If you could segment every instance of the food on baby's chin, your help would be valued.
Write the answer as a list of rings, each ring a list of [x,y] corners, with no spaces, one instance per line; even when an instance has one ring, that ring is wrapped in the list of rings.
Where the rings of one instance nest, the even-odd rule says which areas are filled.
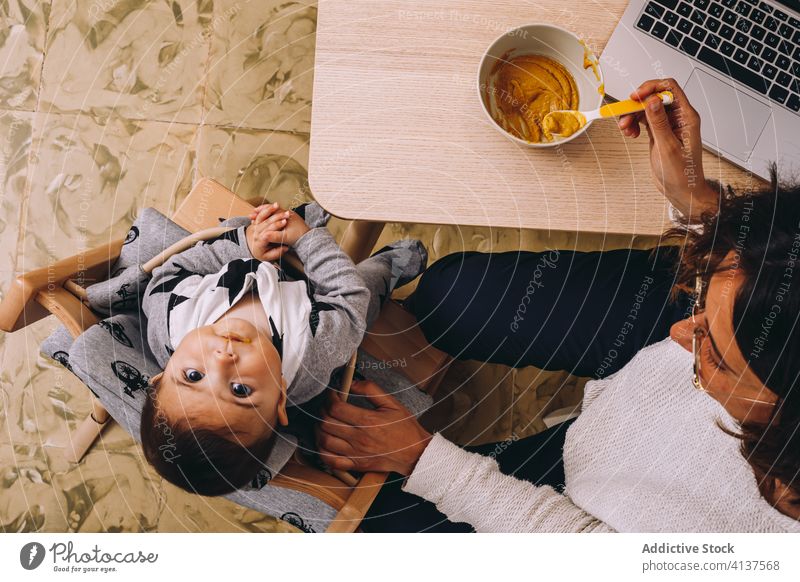
[[[523,55],[511,59],[501,58],[492,71],[496,107],[491,108],[492,116],[499,125],[516,137],[532,142],[539,142],[552,139],[543,130],[542,123],[548,113],[558,110],[578,110],[579,96],[577,85],[573,77],[561,63],[542,55]]]
[[[583,127],[586,123],[586,118],[580,111],[555,111],[546,115],[543,121],[543,132],[547,139],[552,139],[553,134],[557,134],[564,138],[572,135]]]

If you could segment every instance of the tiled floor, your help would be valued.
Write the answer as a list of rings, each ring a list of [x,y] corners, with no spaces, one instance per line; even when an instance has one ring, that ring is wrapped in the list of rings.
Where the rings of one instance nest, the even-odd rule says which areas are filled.
[[[7,0],[0,7],[0,295],[14,276],[121,235],[144,205],[170,212],[200,176],[212,176],[250,201],[310,199],[307,176],[316,14],[314,2],[278,0]],[[52,317],[11,335],[0,335],[0,531],[271,531],[290,527],[230,503],[186,494],[162,482],[144,463],[131,437],[113,425],[80,465],[72,467],[64,463],[62,445],[70,429],[88,413],[88,392],[72,375],[38,354],[38,343],[57,325]],[[542,429],[542,413],[578,402],[583,383],[564,374],[463,362],[453,364],[428,421],[458,443],[484,442],[528,435]],[[512,249],[645,247],[654,241],[616,236],[390,224],[380,242],[407,236],[423,238],[433,259],[460,249],[495,251]],[[331,229],[341,234],[343,223],[334,219]]]

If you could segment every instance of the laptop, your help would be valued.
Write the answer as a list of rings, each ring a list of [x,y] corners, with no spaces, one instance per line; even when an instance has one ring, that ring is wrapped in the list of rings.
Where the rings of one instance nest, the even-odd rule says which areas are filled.
[[[601,57],[606,93],[615,99],[624,99],[646,79],[672,77],[680,84],[702,119],[701,130],[704,146],[737,165],[763,178],[768,178],[770,162],[778,162],[779,173],[797,174],[800,169],[800,0],[631,0]]]

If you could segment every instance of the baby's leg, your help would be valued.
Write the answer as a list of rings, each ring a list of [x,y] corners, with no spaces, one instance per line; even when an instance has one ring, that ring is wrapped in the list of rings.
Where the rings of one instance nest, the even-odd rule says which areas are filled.
[[[377,317],[385,300],[389,297],[394,289],[410,282],[425,270],[428,258],[426,249],[419,240],[409,239],[404,239],[388,245],[357,265],[357,270],[364,280],[371,294],[367,317],[367,328],[371,325]]]

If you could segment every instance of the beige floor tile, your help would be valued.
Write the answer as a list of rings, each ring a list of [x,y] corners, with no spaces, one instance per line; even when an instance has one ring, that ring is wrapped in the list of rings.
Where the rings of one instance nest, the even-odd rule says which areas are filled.
[[[0,363],[2,363],[4,355],[5,350],[5,346],[6,340],[9,335],[8,333],[4,332],[0,332]]]
[[[565,372],[546,371],[533,367],[516,369],[513,374],[514,397],[512,421],[514,435],[519,438],[535,434],[546,428],[542,418],[554,411],[568,407],[573,408],[579,404],[581,400],[586,379],[573,376]]]
[[[624,248],[635,248],[648,249],[660,243],[658,237],[650,236],[634,236],[622,234],[613,234],[578,232],[534,230],[520,230],[520,248],[525,250],[538,251],[546,249],[551,249],[583,251],[610,250]]]
[[[2,68],[0,75],[0,107],[30,111],[34,111],[37,103],[41,75],[47,18],[50,8],[50,0],[10,0],[0,5],[0,61]]]
[[[0,294],[4,294],[10,281],[13,277],[17,255],[21,210],[26,193],[28,162],[33,114],[25,112],[0,110]]]
[[[279,202],[284,208],[294,207],[310,199],[307,173],[309,149],[309,138],[307,134],[296,134],[239,128],[201,126],[200,133],[197,165],[199,176],[213,178],[233,191],[240,197],[256,205],[264,201]]]
[[[42,531],[68,531],[67,495],[58,482],[60,475],[71,470],[64,459],[64,449],[70,430],[88,411],[87,389],[70,373],[39,354],[38,344],[58,325],[54,318],[48,318],[11,334],[5,334],[5,346],[0,372],[0,458],[4,459],[3,478],[0,482],[0,530],[12,531],[19,527],[26,531],[36,529]]]
[[[82,111],[104,116],[113,110],[127,118],[197,123],[201,120],[204,74],[207,61],[211,20],[211,3],[188,0],[175,0],[171,2],[120,0],[112,2],[55,0],[51,11],[43,73],[41,111],[75,112]]]
[[[447,438],[462,445],[502,441],[512,435],[513,382],[510,368],[473,361],[455,361],[450,367],[436,395],[436,404],[424,417],[423,422],[429,429],[439,431]]]
[[[147,121],[127,121],[112,116],[103,125],[86,115],[52,114],[35,114],[33,136],[30,197],[23,219],[22,252],[16,267],[24,272],[124,235],[142,206],[154,206],[166,214],[190,189],[196,130],[194,126]]]
[[[316,3],[305,0],[298,1],[266,0],[244,3],[234,0],[215,0],[211,50],[205,100],[205,122],[209,123],[265,129],[308,132],[310,128],[310,111],[315,47]]]
[[[52,316],[10,334],[6,334],[0,381],[8,399],[5,417],[0,420],[5,425],[0,433],[0,442],[18,444],[56,447],[62,445],[75,421],[84,418],[89,409],[88,393],[84,385],[70,373],[39,353],[39,345],[59,324]]]

